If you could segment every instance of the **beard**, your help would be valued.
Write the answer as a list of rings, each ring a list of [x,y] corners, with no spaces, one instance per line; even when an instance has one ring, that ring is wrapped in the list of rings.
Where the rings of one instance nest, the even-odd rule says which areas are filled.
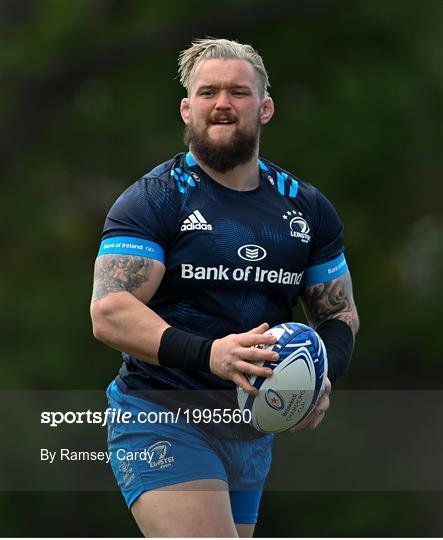
[[[223,173],[251,160],[255,153],[258,143],[260,132],[260,125],[258,120],[255,132],[247,132],[236,129],[232,136],[226,141],[213,141],[208,134],[208,127],[200,130],[193,126],[192,122],[185,127],[184,143],[188,146],[192,145],[192,152],[212,170]]]

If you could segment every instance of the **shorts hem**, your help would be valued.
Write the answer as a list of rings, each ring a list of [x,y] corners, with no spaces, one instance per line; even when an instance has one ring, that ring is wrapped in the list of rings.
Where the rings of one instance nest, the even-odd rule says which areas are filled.
[[[161,488],[175,485],[179,483],[206,479],[210,480],[214,479],[221,480],[227,483],[228,482],[227,478],[217,474],[211,473],[202,473],[199,475],[195,475],[191,477],[188,475],[181,477],[176,478],[172,480],[162,482],[158,482],[148,487],[142,487],[138,489],[132,494],[127,498],[125,496],[126,503],[129,510],[132,505],[141,494],[147,491],[152,491]]]
[[[258,514],[252,516],[250,515],[233,515],[234,523],[239,525],[244,524],[256,524],[258,519]]]

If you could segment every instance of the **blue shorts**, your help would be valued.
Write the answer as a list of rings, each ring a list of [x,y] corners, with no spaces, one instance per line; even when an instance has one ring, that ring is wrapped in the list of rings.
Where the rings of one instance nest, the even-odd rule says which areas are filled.
[[[234,523],[256,524],[262,491],[271,463],[273,435],[267,435],[256,439],[246,440],[219,438],[205,432],[181,417],[177,423],[164,423],[108,422],[108,449],[111,453],[111,463],[113,471],[128,507],[144,492],[179,483],[202,479],[220,479],[228,484]],[[108,386],[107,395],[110,409],[132,412],[132,418],[136,418],[139,412],[168,412],[165,408],[152,402],[126,394],[120,390],[115,381]]]

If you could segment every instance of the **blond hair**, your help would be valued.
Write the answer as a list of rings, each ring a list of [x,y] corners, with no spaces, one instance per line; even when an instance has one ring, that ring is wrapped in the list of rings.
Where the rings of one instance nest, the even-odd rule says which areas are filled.
[[[256,50],[251,45],[239,43],[236,41],[226,39],[206,38],[194,40],[189,48],[184,50],[179,54],[178,61],[180,82],[189,93],[192,80],[197,66],[200,60],[209,58],[236,59],[240,59],[247,60],[255,69],[259,76],[259,94],[263,97],[268,95],[268,89],[270,86],[268,75],[262,59]]]

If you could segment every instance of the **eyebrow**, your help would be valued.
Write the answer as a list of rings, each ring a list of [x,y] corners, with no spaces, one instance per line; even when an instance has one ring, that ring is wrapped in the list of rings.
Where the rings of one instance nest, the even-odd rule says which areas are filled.
[[[210,89],[219,88],[220,86],[225,87],[232,89],[238,89],[251,90],[252,88],[250,85],[233,83],[235,84],[220,85],[218,84],[201,84],[203,85],[197,87],[197,91],[200,91]]]

